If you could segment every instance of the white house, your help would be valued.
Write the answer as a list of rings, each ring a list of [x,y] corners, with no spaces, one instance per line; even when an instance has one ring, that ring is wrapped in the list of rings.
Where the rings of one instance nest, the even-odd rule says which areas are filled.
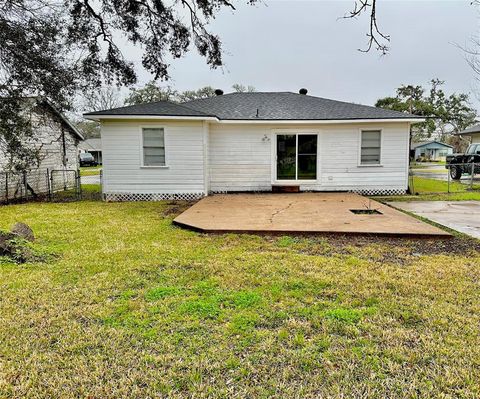
[[[410,125],[423,120],[417,116],[373,107],[337,101],[307,95],[303,88],[299,94],[287,92],[224,93],[217,89],[217,96],[178,104],[161,101],[84,114],[87,118],[101,122],[101,134],[103,154],[103,189],[106,200],[192,199],[219,192],[271,191],[276,187],[288,187],[305,191],[351,191],[373,194],[400,194],[406,192],[408,184],[409,138]]]

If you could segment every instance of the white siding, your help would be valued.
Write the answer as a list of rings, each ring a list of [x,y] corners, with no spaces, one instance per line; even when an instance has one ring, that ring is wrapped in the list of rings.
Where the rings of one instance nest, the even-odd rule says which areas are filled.
[[[157,122],[153,123],[148,121],[104,121],[102,125],[103,175],[104,193],[164,194],[187,193],[203,193],[205,188],[204,183],[204,143],[202,122]],[[142,142],[141,127],[164,127],[165,136],[166,167],[142,167]]]
[[[315,132],[319,134],[317,181],[301,184],[301,190],[337,191],[352,190],[395,190],[399,191],[406,190],[408,181],[408,158],[409,124],[405,123],[373,124],[349,124],[298,126],[293,125],[288,127],[268,125],[219,124],[210,126],[210,191],[241,191],[270,190],[274,179],[273,163],[275,140],[274,132],[287,131],[294,133]],[[360,129],[382,129],[381,166],[359,166]]]
[[[269,191],[274,183],[275,132],[286,131],[294,133],[319,133],[317,181],[300,184],[302,190],[328,191],[405,191],[408,183],[408,167],[409,123],[384,123],[320,125],[301,126],[292,124],[288,126],[274,125],[222,124],[212,123],[207,126],[201,122],[179,121],[168,121],[163,122],[118,120],[102,122],[102,133],[104,190],[106,194],[124,193],[141,194],[168,194],[247,191]],[[166,159],[168,168],[142,167],[142,149],[141,126],[165,127]],[[381,166],[360,166],[360,129],[382,129]]]
[[[236,125],[220,124],[218,125],[210,125],[209,159],[210,171],[210,191],[259,191],[271,189],[271,129],[256,125]],[[263,140],[266,135],[267,140]]]
[[[361,126],[340,125],[323,128],[320,134],[320,182],[315,185],[315,189],[324,190],[406,190],[408,182],[408,164],[409,130],[408,124],[379,125]],[[382,129],[381,166],[359,166],[360,148],[360,129]]]

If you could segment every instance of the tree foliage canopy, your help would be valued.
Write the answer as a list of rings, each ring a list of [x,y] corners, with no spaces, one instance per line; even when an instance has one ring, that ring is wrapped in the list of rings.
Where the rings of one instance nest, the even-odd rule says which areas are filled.
[[[470,106],[468,94],[462,93],[458,94],[454,93],[447,95],[441,87],[445,82],[433,78],[430,82],[431,86],[429,90],[419,85],[403,85],[396,90],[396,96],[378,99],[375,105],[379,107],[403,112],[407,112],[427,118],[425,122],[413,125],[414,140],[419,140],[431,137],[435,135],[442,140],[450,133],[460,131],[473,124],[476,118],[476,111]]]
[[[216,95],[214,87],[206,86],[196,90],[178,91],[169,86],[163,87],[152,81],[139,88],[131,88],[129,94],[125,100],[125,105],[132,105],[149,102],[162,101],[170,101],[179,103],[193,100],[212,97]],[[241,84],[233,84],[232,88],[234,92],[252,92],[256,91],[256,88],[252,86],[245,86]]]
[[[35,156],[21,145],[34,137],[34,130],[29,120],[35,107],[29,109],[24,100],[28,96],[38,96],[46,99],[61,111],[69,110],[77,92],[90,93],[105,84],[130,86],[138,82],[136,64],[121,51],[131,46],[142,49],[141,66],[152,74],[154,80],[167,80],[169,76],[169,60],[180,58],[192,49],[196,49],[210,67],[217,68],[223,64],[221,39],[208,29],[209,22],[217,16],[221,10],[235,10],[234,4],[227,0],[6,0],[0,0],[0,99],[0,150],[7,152],[12,159],[18,158],[22,165],[35,163]],[[376,18],[378,5],[376,0],[355,0],[353,10],[346,14],[346,18],[355,18],[365,14],[369,16],[368,44],[366,52],[373,48],[386,53],[389,37],[380,30]],[[159,91],[153,83],[148,91],[132,94],[132,101],[149,101],[160,98],[182,101],[211,95],[211,87],[190,92],[174,93],[164,89]],[[248,4],[254,4],[260,0],[242,0]],[[250,87],[240,87],[248,91]]]
[[[35,135],[28,121],[33,111],[26,108],[24,98],[28,96],[45,97],[60,110],[70,110],[75,94],[79,92],[90,92],[104,84],[132,85],[137,82],[137,72],[134,63],[123,55],[120,42],[143,48],[141,64],[156,79],[168,79],[168,59],[180,57],[194,47],[213,69],[222,65],[221,39],[207,29],[208,23],[223,9],[236,9],[228,0],[176,0],[172,2],[164,0],[67,0],[0,0],[0,103],[0,130],[1,150],[14,157],[22,158],[21,165],[26,162],[35,163],[34,156],[22,147],[22,143]],[[257,0],[244,0],[248,3],[253,3]]]

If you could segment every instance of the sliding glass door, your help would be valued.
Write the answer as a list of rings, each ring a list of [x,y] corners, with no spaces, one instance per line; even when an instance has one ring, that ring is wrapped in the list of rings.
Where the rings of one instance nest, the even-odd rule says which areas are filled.
[[[276,180],[315,180],[317,177],[317,134],[280,134],[276,136],[277,162],[276,169],[277,173]]]

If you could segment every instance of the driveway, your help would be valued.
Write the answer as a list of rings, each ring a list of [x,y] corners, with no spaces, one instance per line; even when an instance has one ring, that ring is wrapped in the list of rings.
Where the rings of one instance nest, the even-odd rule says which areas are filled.
[[[449,233],[426,223],[388,206],[354,193],[298,193],[296,194],[234,194],[209,196],[201,200],[173,220],[176,225],[204,232],[271,233],[320,233],[365,234],[404,236],[428,236],[447,237]]]
[[[415,176],[432,179],[441,180],[448,180],[448,171],[444,165],[432,164],[428,164],[428,166],[419,167],[415,167],[411,169],[411,173]]]
[[[101,184],[101,181],[100,174],[96,175],[92,175],[82,176],[80,178],[81,184]]]
[[[390,202],[389,205],[415,214],[428,219],[452,229],[480,239],[480,201],[414,201],[410,202]]]

